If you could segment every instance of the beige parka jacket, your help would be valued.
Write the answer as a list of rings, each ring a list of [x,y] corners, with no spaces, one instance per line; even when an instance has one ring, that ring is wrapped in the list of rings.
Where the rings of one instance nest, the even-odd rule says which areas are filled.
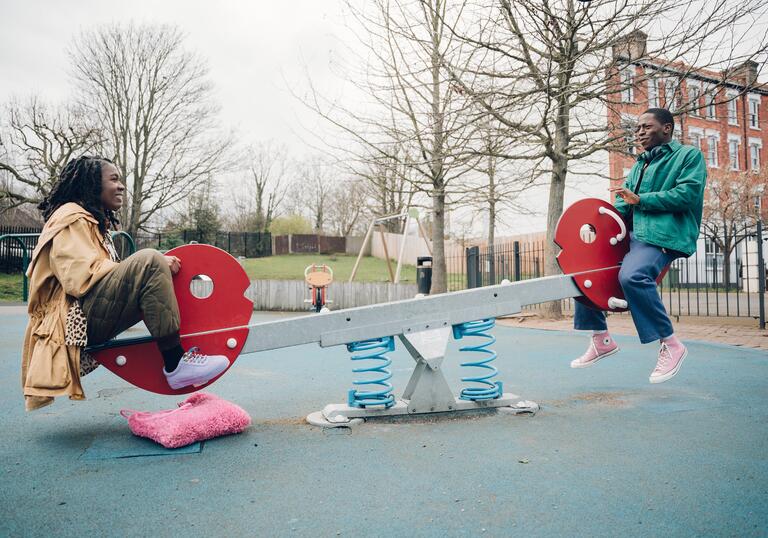
[[[102,278],[117,266],[103,244],[103,237],[98,228],[98,222],[92,214],[76,203],[66,203],[56,210],[45,224],[28,268],[29,290],[28,311],[30,318],[26,331],[22,353],[22,386],[27,410],[35,410],[52,403],[55,396],[67,395],[74,400],[86,399],[79,378],[80,362],[80,347],[65,344],[66,317],[72,303],[84,295]]]

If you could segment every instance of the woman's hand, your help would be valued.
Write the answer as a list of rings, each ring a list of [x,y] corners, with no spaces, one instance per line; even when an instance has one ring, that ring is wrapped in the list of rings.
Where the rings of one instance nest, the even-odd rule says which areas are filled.
[[[638,195],[633,192],[629,189],[622,187],[612,187],[608,190],[624,200],[624,202],[630,205],[635,205],[639,203],[640,199]]]
[[[174,256],[164,256],[173,275],[177,274],[179,271],[181,266],[180,259]]]

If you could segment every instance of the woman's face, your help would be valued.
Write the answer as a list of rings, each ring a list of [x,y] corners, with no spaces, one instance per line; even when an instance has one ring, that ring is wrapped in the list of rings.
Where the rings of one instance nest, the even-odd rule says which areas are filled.
[[[102,169],[102,184],[101,201],[105,209],[116,211],[122,207],[124,199],[125,186],[122,182],[118,169],[112,163],[102,162],[101,171]]]

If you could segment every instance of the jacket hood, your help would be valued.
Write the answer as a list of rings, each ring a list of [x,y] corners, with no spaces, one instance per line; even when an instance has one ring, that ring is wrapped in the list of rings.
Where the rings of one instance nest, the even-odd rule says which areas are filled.
[[[38,256],[47,244],[62,230],[77,220],[83,218],[94,224],[98,225],[98,221],[93,215],[78,204],[73,202],[69,202],[59,207],[51,216],[45,224],[31,257],[26,276],[30,276]]]

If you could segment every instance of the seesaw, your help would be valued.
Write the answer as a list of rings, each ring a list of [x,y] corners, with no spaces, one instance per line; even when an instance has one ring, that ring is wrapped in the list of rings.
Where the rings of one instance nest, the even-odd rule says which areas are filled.
[[[224,251],[209,245],[195,244],[178,247],[167,253],[181,258],[181,269],[173,281],[181,315],[181,340],[185,349],[196,345],[205,353],[226,355],[232,365],[239,355],[312,343],[325,347],[345,345],[355,366],[353,372],[362,376],[348,392],[346,404],[331,404],[307,418],[313,425],[338,426],[370,417],[458,411],[493,407],[517,413],[536,413],[539,405],[503,391],[503,382],[495,380],[498,370],[492,363],[497,354],[490,348],[496,340],[490,333],[496,317],[518,313],[527,305],[570,298],[601,310],[622,311],[627,307],[618,279],[619,264],[630,247],[624,221],[611,205],[599,199],[584,199],[570,206],[558,222],[555,240],[562,249],[557,259],[564,274],[442,294],[249,325],[253,303],[243,295],[251,282],[237,260]],[[87,350],[105,367],[138,388],[161,394],[181,394],[196,391],[203,387],[169,388],[162,373],[163,360],[151,337],[114,340]],[[441,369],[449,339],[474,339],[477,343],[459,349],[474,358],[460,364],[475,373],[461,379],[470,385],[462,389],[458,397],[453,394]],[[417,363],[401,398],[394,397],[387,353],[395,349],[396,335]],[[206,275],[214,282],[211,295],[203,299],[193,296],[189,283],[199,275]]]

